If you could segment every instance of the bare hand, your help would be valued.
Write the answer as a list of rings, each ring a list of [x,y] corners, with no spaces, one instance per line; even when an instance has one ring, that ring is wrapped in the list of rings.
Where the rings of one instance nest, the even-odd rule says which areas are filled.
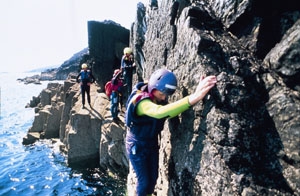
[[[208,77],[201,76],[200,81],[197,87],[195,92],[189,96],[189,103],[192,105],[194,105],[204,98],[205,96],[209,91],[212,87],[214,87],[217,81],[216,78],[216,76],[206,76]]]

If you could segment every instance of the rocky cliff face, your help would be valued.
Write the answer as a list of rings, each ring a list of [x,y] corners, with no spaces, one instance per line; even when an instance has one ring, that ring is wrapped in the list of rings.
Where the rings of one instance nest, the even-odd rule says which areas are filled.
[[[201,75],[217,75],[218,84],[201,103],[167,122],[160,141],[160,167],[156,190],[156,195],[300,195],[300,127],[299,120],[300,98],[299,91],[300,15],[299,6],[295,0],[279,1],[256,0],[240,1],[227,1],[211,0],[207,1],[161,0],[154,6],[146,6],[138,3],[137,19],[131,29],[130,40],[136,58],[137,70],[135,81],[147,80],[151,73],[158,68],[165,67],[173,71],[177,76],[179,83],[176,93],[170,98],[170,102],[181,98],[193,92]],[[96,159],[102,168],[127,176],[128,195],[134,195],[135,178],[124,151],[125,126],[122,122],[116,123],[112,121],[109,109],[109,102],[105,94],[101,93],[101,86],[92,85],[92,108],[82,109],[78,84],[71,78],[61,86],[57,86],[53,92],[50,87],[39,97],[41,108],[36,110],[38,116],[23,143],[27,143],[30,138],[40,138],[39,134],[59,137],[63,151],[67,153],[69,163],[82,162]],[[59,127],[48,127],[59,121]],[[54,128],[57,133],[53,134]],[[100,66],[99,70],[105,68]]]
[[[106,82],[111,79],[114,69],[120,68],[120,64],[123,53],[123,49],[128,46],[129,42],[129,38],[130,32],[129,30],[111,21],[98,22],[96,21],[88,21],[88,31],[89,39],[88,37],[89,53],[90,57],[93,61],[92,70],[100,87],[103,89]]]
[[[300,135],[299,118],[299,70],[300,18],[299,5],[294,1],[220,1],[216,0],[208,1],[181,1],[161,0],[158,4],[158,9],[139,9],[138,16],[142,16],[143,23],[137,21],[134,26],[141,31],[133,31],[135,36],[131,43],[132,47],[138,45],[138,40],[146,40],[134,51],[144,58],[138,71],[140,78],[147,79],[154,70],[164,66],[175,72],[180,82],[176,93],[170,100],[177,100],[193,92],[201,75],[217,74],[218,84],[203,101],[203,103],[184,113],[177,118],[169,120],[162,135],[160,153],[160,175],[156,189],[158,195],[299,195],[300,191],[299,164]],[[129,173],[128,185],[132,191],[133,174]],[[148,30],[143,34],[143,28]]]

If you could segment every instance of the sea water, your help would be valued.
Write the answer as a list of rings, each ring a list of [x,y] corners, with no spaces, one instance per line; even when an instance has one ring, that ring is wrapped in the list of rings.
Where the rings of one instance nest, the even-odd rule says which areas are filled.
[[[34,75],[34,73],[0,73],[1,82],[0,89],[0,195],[37,196],[57,195],[61,196],[66,195],[74,195],[78,196],[83,195],[125,195],[125,182],[108,176],[98,168],[89,168],[83,167],[75,169],[68,167],[65,155],[60,152],[50,140],[41,140],[31,145],[24,146],[22,143],[23,138],[27,133],[33,122],[35,113],[33,108],[25,108],[26,104],[29,103],[33,96],[38,96],[42,89],[46,88],[48,82],[43,82],[39,85],[35,84],[27,84],[17,81],[18,78],[22,78]]]

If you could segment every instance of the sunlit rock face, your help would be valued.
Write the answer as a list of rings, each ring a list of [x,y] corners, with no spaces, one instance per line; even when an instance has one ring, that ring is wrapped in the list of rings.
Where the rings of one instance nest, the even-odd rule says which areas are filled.
[[[156,189],[157,195],[286,195],[299,194],[300,190],[299,163],[300,159],[299,94],[299,64],[300,28],[299,24],[300,12],[299,5],[294,1],[278,1],[274,4],[270,1],[196,1],[190,2],[182,1],[160,0],[158,4],[158,10],[150,7],[139,7],[137,20],[133,27],[131,45],[135,46],[136,55],[142,57],[139,63],[136,80],[147,80],[153,71],[164,66],[171,70],[177,75],[179,82],[178,90],[169,100],[173,101],[179,99],[193,92],[201,75],[216,75],[218,79],[217,85],[202,102],[174,119],[170,119],[166,125],[161,137],[160,158],[160,173]],[[135,178],[131,169],[128,178],[128,190],[134,190]]]

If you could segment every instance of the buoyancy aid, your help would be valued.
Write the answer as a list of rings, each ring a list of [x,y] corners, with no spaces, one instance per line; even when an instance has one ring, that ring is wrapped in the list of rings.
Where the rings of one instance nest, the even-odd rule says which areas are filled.
[[[124,55],[122,59],[121,66],[121,68],[126,68],[124,69],[132,68],[134,62],[133,55],[129,55],[131,56]]]
[[[91,79],[91,75],[90,77],[91,73],[90,70],[86,70],[85,72],[85,70],[81,70],[80,74],[81,80],[81,82],[85,83],[92,82]]]
[[[149,142],[154,143],[151,145],[156,145],[157,143],[157,139],[158,135],[163,129],[166,118],[161,119],[157,119],[146,115],[140,116],[139,117],[136,113],[137,106],[142,100],[147,99],[152,99],[147,90],[142,90],[142,88],[147,84],[143,83],[139,83],[133,91],[130,96],[128,100],[126,108],[127,108],[126,113],[125,123],[129,130],[129,136],[126,138],[130,140],[137,141]]]
[[[112,91],[116,91],[121,92],[121,89],[123,85],[123,83],[122,79],[121,79],[117,77],[113,77],[111,81],[112,87]]]

